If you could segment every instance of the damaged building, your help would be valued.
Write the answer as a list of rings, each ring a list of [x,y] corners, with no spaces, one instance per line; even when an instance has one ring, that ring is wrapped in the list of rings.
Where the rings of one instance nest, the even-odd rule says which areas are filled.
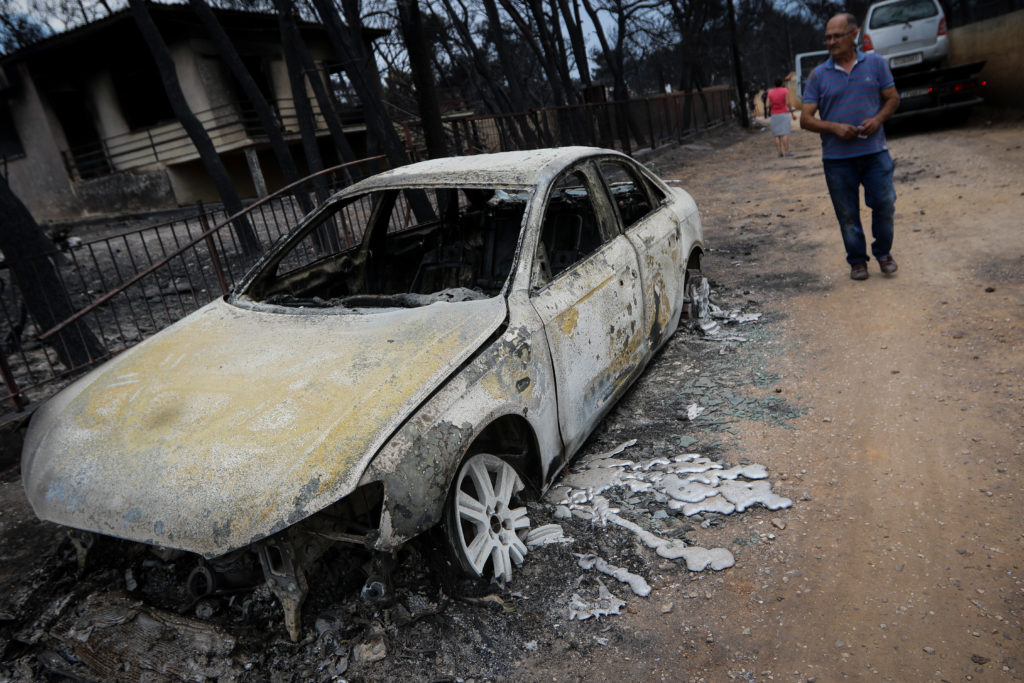
[[[175,118],[152,56],[127,8],[98,21],[43,40],[0,58],[0,171],[39,222],[54,222],[88,217],[165,209],[219,198],[186,131]],[[171,53],[184,96],[212,140],[241,197],[253,197],[284,185],[284,180],[254,110],[191,7],[151,4],[148,8]],[[299,149],[301,141],[276,15],[215,9],[216,16],[274,112],[289,143]],[[300,22],[299,29],[310,54],[335,101],[351,147],[359,154],[366,149],[362,113],[337,101],[336,91],[344,86],[323,26]],[[311,97],[324,162],[337,159],[322,113]],[[364,42],[384,36],[383,31],[364,29]]]

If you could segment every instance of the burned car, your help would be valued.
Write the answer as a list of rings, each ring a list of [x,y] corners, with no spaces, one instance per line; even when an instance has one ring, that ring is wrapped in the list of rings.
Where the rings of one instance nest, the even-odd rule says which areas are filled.
[[[521,496],[545,488],[708,288],[699,271],[703,245],[698,209],[689,194],[668,185],[627,156],[606,150],[574,147],[432,160],[401,167],[358,182],[333,196],[272,248],[227,297],[216,300],[81,378],[36,411],[26,438],[21,467],[27,496],[38,517],[79,530],[195,554],[204,558],[195,580],[207,588],[249,561],[281,601],[290,635],[296,639],[308,568],[333,544],[350,542],[384,554],[440,523],[455,563],[469,574],[506,580],[527,551],[523,537],[531,524]]]

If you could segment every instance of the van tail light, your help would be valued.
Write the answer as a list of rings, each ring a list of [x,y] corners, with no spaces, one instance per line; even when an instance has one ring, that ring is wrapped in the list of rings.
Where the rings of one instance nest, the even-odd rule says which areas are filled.
[[[947,26],[946,17],[942,17],[938,25],[937,36],[942,36],[947,34]]]
[[[863,35],[862,46],[862,51],[866,52],[870,52],[874,50],[873,45],[871,38],[869,34],[865,32]],[[940,26],[940,30],[944,32],[944,30]]]

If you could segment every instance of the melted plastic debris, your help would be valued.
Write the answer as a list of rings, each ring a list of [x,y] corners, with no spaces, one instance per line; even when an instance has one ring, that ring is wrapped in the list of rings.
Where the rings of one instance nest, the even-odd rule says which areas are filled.
[[[605,516],[605,520],[632,532],[648,547],[652,549],[661,557],[672,560],[680,559],[684,560],[689,571],[702,571],[707,568],[717,571],[733,566],[735,562],[733,555],[727,549],[719,548],[708,549],[696,546],[688,546],[682,539],[666,539],[651,532],[631,521],[609,512]],[[604,502],[604,507],[607,508],[607,501],[598,496],[599,500]]]
[[[667,500],[668,509],[689,516],[702,513],[730,514],[743,511],[758,503],[771,510],[791,507],[793,501],[773,493],[766,468],[757,463],[727,468],[696,453],[683,453],[637,461],[613,457],[637,442],[633,440],[622,444],[611,451],[584,458],[549,491],[546,501],[600,526],[610,523],[633,532],[647,546],[666,559],[683,559],[690,571],[719,570],[732,566],[735,561],[731,552],[724,548],[705,548],[690,546],[680,539],[666,539],[621,516],[619,508],[614,507],[602,494],[612,488],[628,488],[631,494],[644,493]]]
[[[576,554],[579,566],[585,570],[597,569],[597,571],[612,577],[629,586],[633,593],[641,597],[646,597],[650,595],[652,588],[644,578],[623,568],[612,565],[602,558],[594,554]]]
[[[572,595],[569,605],[569,619],[582,621],[593,617],[599,620],[601,616],[620,614],[620,610],[626,603],[611,593],[600,579],[595,577],[594,580],[598,587],[598,595],[587,600],[577,592]],[[585,577],[579,577],[581,581]]]
[[[624,444],[614,451],[586,458],[579,463],[577,471],[567,473],[548,493],[548,502],[573,510],[584,509],[588,518],[603,525],[607,520],[607,512],[620,512],[610,509],[606,500],[595,502],[596,497],[612,487],[627,487],[634,493],[654,492],[667,495],[669,508],[689,516],[702,512],[725,514],[741,512],[758,503],[769,509],[776,510],[790,507],[793,501],[773,493],[765,466],[756,463],[723,470],[722,465],[694,453],[655,458],[641,462],[609,458],[610,454],[619,454],[626,448]]]
[[[557,524],[548,524],[530,530],[527,535],[525,540],[526,546],[538,546],[563,543],[570,543],[574,541],[573,538],[565,536],[562,527]]]

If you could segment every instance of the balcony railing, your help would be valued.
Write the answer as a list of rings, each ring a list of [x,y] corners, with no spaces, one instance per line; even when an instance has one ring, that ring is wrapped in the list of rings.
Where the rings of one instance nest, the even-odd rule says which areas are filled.
[[[89,179],[117,172],[144,168],[148,166],[167,165],[179,163],[197,158],[198,153],[185,129],[176,120],[144,129],[104,138],[94,143],[75,146],[63,152],[66,166],[70,177],[75,180]],[[267,137],[254,111],[234,103],[195,113],[219,152],[245,146],[252,143],[265,141]],[[272,106],[279,128],[287,138],[299,135],[298,117],[292,100],[281,100]],[[325,119],[317,112],[314,117],[316,135],[328,133]]]

